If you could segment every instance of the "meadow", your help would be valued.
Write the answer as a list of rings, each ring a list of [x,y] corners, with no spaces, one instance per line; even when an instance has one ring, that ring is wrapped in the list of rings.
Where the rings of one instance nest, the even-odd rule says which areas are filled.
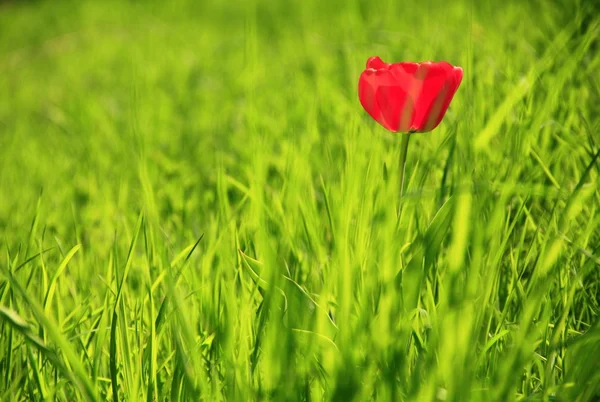
[[[131,1],[66,1],[0,1],[0,401],[9,401],[555,401],[600,401],[600,12],[594,2],[570,0],[442,1],[353,0]],[[391,134],[372,120],[359,103],[356,84],[368,58],[376,55],[387,61],[445,60],[464,69],[464,78],[442,123],[432,132],[412,135],[406,169],[406,190],[399,201],[400,134]]]

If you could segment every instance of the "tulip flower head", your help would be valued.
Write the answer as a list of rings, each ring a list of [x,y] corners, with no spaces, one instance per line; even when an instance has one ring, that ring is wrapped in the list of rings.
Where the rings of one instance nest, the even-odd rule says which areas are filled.
[[[463,75],[462,68],[453,66],[446,62],[430,62],[414,63],[410,62],[392,63],[385,63],[378,57],[372,57],[367,60],[366,68],[361,74],[358,86],[360,102],[366,111],[380,124],[389,131],[408,133],[430,131],[437,127],[443,118],[450,103],[461,82]]]

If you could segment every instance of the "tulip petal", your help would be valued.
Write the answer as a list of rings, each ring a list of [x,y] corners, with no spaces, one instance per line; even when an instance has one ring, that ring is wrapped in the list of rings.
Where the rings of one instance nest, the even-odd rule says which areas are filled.
[[[433,120],[433,124],[429,130],[433,130],[439,125],[443,118],[462,80],[463,75],[463,71],[461,67],[457,67],[452,70],[451,77],[448,81],[448,90],[445,95],[444,99],[438,112],[435,119]]]
[[[395,85],[393,86],[380,86],[376,93],[376,98],[377,104],[381,112],[381,117],[383,118],[382,125],[389,130],[394,132],[401,131],[408,131],[413,113],[414,106],[414,102],[409,94],[402,86]]]
[[[376,99],[376,94],[379,87],[383,85],[393,85],[394,79],[388,70],[382,70],[366,69],[361,75],[359,79],[359,99],[364,109],[368,112],[371,117],[387,128],[382,118],[380,107]]]
[[[360,76],[359,83],[359,99],[363,107],[374,120],[379,121],[380,112],[377,104],[375,98],[375,94],[377,86],[373,81],[369,79],[369,75],[366,71]]]
[[[402,62],[398,63],[391,64],[389,70],[398,75],[401,71],[412,76],[415,74],[419,66],[419,64],[418,63],[410,62]]]
[[[453,68],[449,63],[442,62],[438,63],[432,63],[426,62],[420,64],[418,69],[415,73],[415,79],[422,84],[416,103],[414,116],[411,125],[411,129],[416,131],[423,132],[432,130],[439,115],[445,114],[443,107],[444,101],[450,92],[448,81],[451,76]]]
[[[366,64],[366,68],[369,69],[373,69],[377,70],[382,69],[386,69],[390,66],[389,64],[382,61],[378,56],[375,56],[368,59]]]

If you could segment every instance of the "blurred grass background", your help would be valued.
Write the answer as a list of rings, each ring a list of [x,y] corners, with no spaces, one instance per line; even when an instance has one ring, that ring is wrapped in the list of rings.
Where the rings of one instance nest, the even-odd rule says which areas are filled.
[[[179,2],[0,2],[0,400],[304,400],[591,401],[600,399],[600,282],[600,159],[600,56],[597,52],[600,19],[592,1],[443,2],[270,0]],[[408,185],[400,219],[396,219],[399,139],[374,123],[357,102],[357,81],[368,57],[377,55],[388,61],[446,60],[465,69],[465,78],[441,126],[433,132],[412,138],[407,167]]]

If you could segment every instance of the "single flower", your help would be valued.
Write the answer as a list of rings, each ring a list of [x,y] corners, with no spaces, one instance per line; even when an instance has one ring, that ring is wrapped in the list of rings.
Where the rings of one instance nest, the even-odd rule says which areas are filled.
[[[402,132],[406,133],[430,131],[437,127],[443,118],[450,103],[461,82],[463,75],[462,68],[453,66],[446,62],[424,62],[420,63],[404,62],[387,64],[378,57],[372,57],[367,60],[366,68],[361,74],[358,86],[360,102],[366,111],[380,124],[391,132]]]

